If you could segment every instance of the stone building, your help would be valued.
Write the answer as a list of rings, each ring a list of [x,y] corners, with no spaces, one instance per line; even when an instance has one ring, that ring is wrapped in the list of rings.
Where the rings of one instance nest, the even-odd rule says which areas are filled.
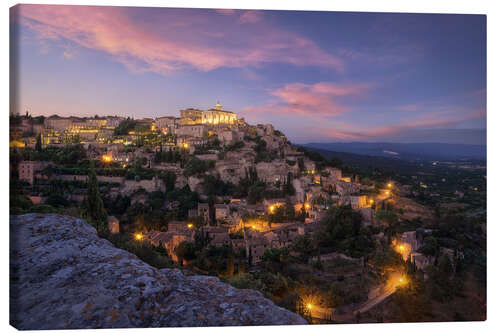
[[[62,132],[69,128],[71,126],[72,122],[71,118],[65,118],[55,115],[46,118],[44,123],[46,128],[51,129],[58,130],[56,131]]]
[[[30,184],[33,185],[36,171],[43,169],[44,165],[44,163],[37,161],[21,161],[18,166],[19,179],[22,180],[26,181]]]
[[[209,219],[209,207],[208,203],[198,203],[198,208],[197,206],[198,212],[198,216],[199,216],[203,217],[204,221],[208,221]]]
[[[224,130],[226,131],[222,131],[218,132],[218,139],[223,145],[227,145],[231,144],[235,142],[239,139],[239,136],[237,132],[236,131],[228,130]]]
[[[208,131],[207,126],[201,124],[198,124],[194,125],[187,125],[181,126],[176,129],[175,130],[175,134],[179,136],[188,136],[197,138],[201,138],[207,135]]]
[[[201,122],[202,124],[217,125],[224,124],[231,125],[236,123],[237,118],[235,113],[228,111],[223,110],[222,106],[218,102],[214,109],[213,108],[202,112],[202,117]]]
[[[366,195],[360,195],[358,196],[351,196],[347,197],[348,202],[351,206],[354,209],[358,209],[367,208],[371,207],[370,201]]]
[[[171,134],[175,133],[175,131],[179,123],[179,119],[175,117],[169,116],[165,116],[167,117],[160,117],[155,119],[155,123],[154,124],[156,129],[161,131],[165,134],[169,133]]]
[[[224,204],[215,204],[214,206],[215,210],[215,214],[216,220],[225,221],[230,217],[230,210],[228,205]]]
[[[181,125],[193,125],[197,124],[216,125],[231,125],[236,124],[237,120],[236,114],[232,112],[223,110],[222,106],[218,103],[214,108],[207,110],[202,110],[190,108],[188,109],[180,110],[181,119],[180,121]]]
[[[125,120],[125,117],[113,116],[108,116],[107,118],[106,116],[107,126],[113,127],[117,127],[119,126],[121,122]]]

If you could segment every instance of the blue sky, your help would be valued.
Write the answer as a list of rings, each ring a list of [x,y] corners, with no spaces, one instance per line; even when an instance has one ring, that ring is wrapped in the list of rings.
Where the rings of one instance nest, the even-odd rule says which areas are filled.
[[[177,115],[179,109],[187,107],[210,108],[219,100],[225,109],[236,112],[250,123],[272,123],[294,142],[361,141],[486,143],[486,17],[480,15],[397,14],[284,11],[267,11],[32,5],[21,5],[11,8],[11,30],[18,43],[12,52],[16,57],[18,97],[15,104],[20,113],[28,109],[34,114],[85,115],[124,115],[138,118]]]

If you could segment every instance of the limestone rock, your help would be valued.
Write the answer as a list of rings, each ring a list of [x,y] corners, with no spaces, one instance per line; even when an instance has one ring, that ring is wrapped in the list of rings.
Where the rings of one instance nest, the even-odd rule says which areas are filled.
[[[10,217],[11,238],[10,263],[10,321],[14,327],[25,330],[42,329],[116,328],[133,327],[200,326],[307,324],[303,318],[276,305],[256,291],[238,289],[219,281],[217,277],[197,276],[186,276],[176,269],[157,269],[148,265],[129,252],[116,248],[108,241],[97,236],[95,229],[81,219],[53,214],[29,214]]]

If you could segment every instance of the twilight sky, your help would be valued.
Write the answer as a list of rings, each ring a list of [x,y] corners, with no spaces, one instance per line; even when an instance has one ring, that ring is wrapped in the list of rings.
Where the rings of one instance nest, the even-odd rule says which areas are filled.
[[[392,14],[368,13],[228,10],[39,5],[19,5],[11,9],[11,67],[17,91],[13,104],[22,114],[28,109],[34,115],[123,115],[137,118],[178,115],[178,110],[187,107],[210,108],[219,100],[225,109],[236,112],[250,123],[271,123],[296,143],[342,141],[429,142],[486,144],[486,16],[476,15]]]

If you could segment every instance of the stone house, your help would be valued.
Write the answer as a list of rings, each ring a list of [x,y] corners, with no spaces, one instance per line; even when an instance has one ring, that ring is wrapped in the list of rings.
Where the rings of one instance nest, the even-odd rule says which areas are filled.
[[[29,184],[33,185],[34,181],[36,177],[36,172],[42,170],[46,165],[47,164],[39,161],[21,161],[18,166],[18,172],[20,181],[21,180],[27,181]]]
[[[349,203],[353,209],[369,208],[371,206],[368,197],[365,195],[360,195],[358,196],[351,196],[347,197]]]
[[[216,220],[220,220],[225,221],[230,217],[230,210],[228,205],[224,204],[215,204],[214,206],[215,210],[215,214]]]
[[[184,221],[170,221],[168,224],[168,232],[183,233],[191,233],[193,229],[188,226],[188,225],[189,224]]]
[[[198,217],[198,209],[196,208],[194,209],[189,209],[188,212],[188,218],[193,218]]]
[[[167,117],[160,117],[156,118],[154,123],[155,127],[155,128],[159,130],[165,134],[169,133],[171,134],[175,133],[176,127],[177,129],[179,119],[175,117],[169,116],[165,116]]]
[[[218,247],[229,246],[231,246],[231,240],[229,236],[229,228],[220,226],[206,226],[202,228],[202,231],[206,237],[208,237],[210,245]]]
[[[176,136],[188,136],[198,138],[202,138],[206,136],[208,132],[208,128],[206,125],[199,124],[195,125],[186,125],[178,127],[175,131]]]
[[[282,183],[286,182],[289,170],[288,169],[288,164],[281,160],[280,161],[266,162],[261,162],[256,165],[257,174],[259,178],[269,184],[273,184],[277,182]]]
[[[422,245],[417,236],[417,232],[415,231],[407,231],[409,232],[404,232],[401,236],[401,242],[405,244],[409,247],[412,252],[417,252],[421,245]]]
[[[411,254],[410,259],[417,269],[423,270],[426,266],[431,265],[434,261],[434,257],[430,256],[427,256],[421,253],[415,252]]]
[[[229,130],[225,130],[223,131],[219,131],[218,134],[218,140],[220,141],[222,145],[228,145],[233,143],[237,141],[239,137],[235,131]]]
[[[198,210],[198,216],[204,217],[203,218],[205,222],[209,221],[210,216],[209,215],[209,207],[208,203],[198,203],[197,212]]]
[[[246,248],[247,258],[251,256],[251,263],[254,264],[261,262],[263,258],[263,256],[266,250],[270,248],[270,246],[265,238],[261,237],[257,238],[246,239]]]

